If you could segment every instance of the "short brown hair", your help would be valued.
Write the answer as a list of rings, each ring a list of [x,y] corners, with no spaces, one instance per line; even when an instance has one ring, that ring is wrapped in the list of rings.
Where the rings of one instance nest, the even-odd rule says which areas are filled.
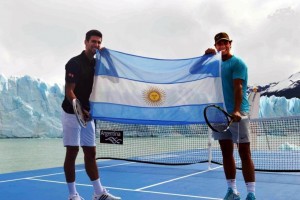
[[[92,35],[93,36],[97,36],[101,38],[102,38],[102,33],[99,31],[94,29],[89,31],[86,33],[85,41],[86,39],[88,42]]]

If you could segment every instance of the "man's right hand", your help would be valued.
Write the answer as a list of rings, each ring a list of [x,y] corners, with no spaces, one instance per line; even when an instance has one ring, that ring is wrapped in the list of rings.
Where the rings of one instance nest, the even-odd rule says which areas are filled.
[[[87,121],[91,121],[92,120],[91,116],[89,112],[83,108],[82,109],[84,116],[84,120]]]
[[[216,50],[212,48],[208,48],[205,52],[205,54],[216,54]]]

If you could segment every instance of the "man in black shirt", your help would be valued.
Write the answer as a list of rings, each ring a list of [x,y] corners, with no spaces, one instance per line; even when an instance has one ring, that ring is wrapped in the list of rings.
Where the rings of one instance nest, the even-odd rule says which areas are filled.
[[[89,112],[90,111],[89,98],[92,90],[95,68],[95,61],[94,57],[96,50],[100,48],[102,40],[102,35],[100,31],[96,30],[91,30],[86,33],[85,44],[85,50],[79,55],[70,59],[66,65],[65,70],[65,97],[62,104],[63,143],[66,148],[66,154],[64,164],[64,168],[65,176],[69,191],[69,196],[68,200],[82,200],[76,189],[75,180],[75,162],[79,149],[79,145],[83,148],[85,168],[94,188],[94,194],[92,198],[94,200],[120,200],[121,198],[113,196],[107,192],[105,188],[102,187],[96,162],[95,125],[93,120],[88,120],[86,128],[82,128],[79,124],[74,113],[72,104],[73,100],[78,99],[81,103],[82,107],[87,119],[90,119]]]

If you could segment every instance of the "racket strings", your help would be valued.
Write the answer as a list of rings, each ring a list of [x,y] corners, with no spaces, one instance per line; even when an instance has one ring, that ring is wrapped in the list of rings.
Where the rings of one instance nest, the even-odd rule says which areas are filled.
[[[77,100],[73,101],[73,106],[75,114],[78,120],[78,121],[82,127],[85,127],[87,123],[85,119],[83,111],[80,103],[79,100],[75,99]]]
[[[220,110],[214,107],[208,107],[206,111],[206,117],[209,124],[216,130],[221,132],[226,131],[229,125],[229,120],[227,116]]]

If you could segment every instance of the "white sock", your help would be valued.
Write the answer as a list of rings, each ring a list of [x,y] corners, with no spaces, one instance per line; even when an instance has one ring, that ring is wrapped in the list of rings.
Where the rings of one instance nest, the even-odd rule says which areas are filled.
[[[94,193],[97,195],[99,195],[103,193],[104,191],[103,185],[102,187],[99,177],[97,180],[92,181],[92,184],[94,188]]]
[[[255,193],[255,182],[248,182],[246,183],[247,191],[248,193],[253,192],[251,193]]]
[[[231,187],[233,191],[236,195],[238,193],[236,183],[236,179],[227,179],[227,184],[230,189]]]
[[[72,196],[77,194],[77,192],[75,182],[70,182],[72,183],[67,183],[68,188],[69,192],[69,195]]]

